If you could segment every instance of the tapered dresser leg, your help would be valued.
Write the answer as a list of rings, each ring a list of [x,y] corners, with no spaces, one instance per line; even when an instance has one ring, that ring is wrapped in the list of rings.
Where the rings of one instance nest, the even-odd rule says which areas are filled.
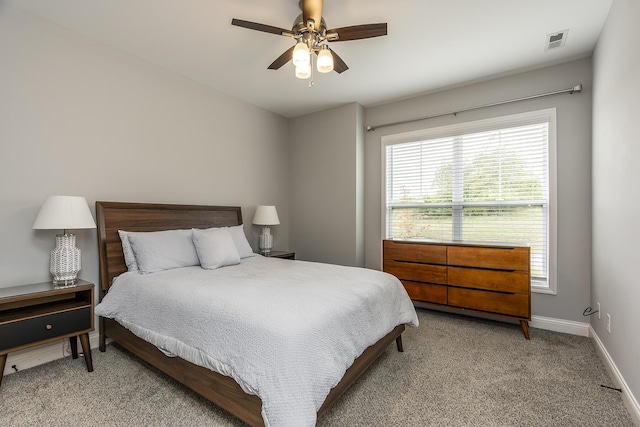
[[[524,320],[520,320],[520,324],[526,339],[529,340],[530,340],[528,325],[528,322]]]

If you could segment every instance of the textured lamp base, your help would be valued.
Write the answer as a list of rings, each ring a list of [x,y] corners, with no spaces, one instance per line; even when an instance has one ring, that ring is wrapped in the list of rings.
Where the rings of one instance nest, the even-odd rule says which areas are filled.
[[[264,226],[260,238],[259,247],[262,254],[270,254],[273,244],[273,237],[270,233],[270,229],[268,226]]]
[[[72,279],[64,280],[53,278],[53,283],[55,288],[63,288],[76,286],[77,282],[76,278]]]
[[[81,251],[75,245],[75,235],[71,234],[56,235],[56,248],[51,252],[50,263],[50,271],[53,276],[53,282],[56,287],[63,287],[75,285],[77,275],[81,268]]]

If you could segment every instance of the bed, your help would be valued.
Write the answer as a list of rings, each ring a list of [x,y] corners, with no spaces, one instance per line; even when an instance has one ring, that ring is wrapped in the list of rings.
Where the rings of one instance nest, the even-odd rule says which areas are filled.
[[[100,301],[103,301],[117,278],[114,291],[134,275],[145,276],[127,272],[122,245],[118,231],[144,232],[185,229],[209,229],[213,227],[234,227],[242,224],[242,215],[239,207],[108,202],[99,202],[95,203],[97,216],[100,272]],[[273,427],[284,424],[280,422],[269,422],[269,414],[265,415],[262,398],[244,382],[230,375],[218,373],[205,363],[171,355],[156,346],[157,342],[140,338],[139,330],[114,316],[114,318],[99,317],[100,351],[106,351],[106,339],[113,341],[250,425],[259,426],[269,425]],[[405,324],[417,325],[417,319],[410,316],[402,323],[392,325],[389,332],[364,349],[331,388],[314,416],[320,417],[346,390],[385,350],[395,340],[398,351],[402,351],[401,335],[405,328]],[[304,261],[271,260],[258,256],[247,260],[245,268],[264,268],[269,266],[268,262],[279,262],[289,270],[291,277],[296,277],[303,273]],[[177,273],[172,271],[166,274],[148,275],[144,278],[147,282],[157,279],[159,284],[165,276],[174,281]],[[207,274],[197,267],[189,267],[184,269],[188,274],[198,276]],[[227,275],[236,271],[235,266],[218,269]],[[321,264],[310,267],[324,268]],[[223,274],[216,271],[212,274]],[[336,336],[340,334],[336,329]]]

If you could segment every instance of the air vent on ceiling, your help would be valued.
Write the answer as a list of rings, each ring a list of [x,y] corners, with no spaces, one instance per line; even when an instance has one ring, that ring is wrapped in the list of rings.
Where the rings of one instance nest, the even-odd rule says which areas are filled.
[[[546,50],[557,48],[564,46],[567,38],[568,33],[568,29],[565,30],[549,34],[546,36],[545,49]]]

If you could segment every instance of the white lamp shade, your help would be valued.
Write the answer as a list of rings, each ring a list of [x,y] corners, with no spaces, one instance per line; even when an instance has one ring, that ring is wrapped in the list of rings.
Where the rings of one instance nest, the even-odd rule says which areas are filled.
[[[302,64],[310,64],[310,54],[309,50],[307,46],[304,42],[298,42],[295,46],[293,51],[292,58],[293,65],[297,67]]]
[[[94,220],[84,197],[72,196],[49,196],[43,204],[33,225],[33,229],[76,229],[97,228]]]
[[[317,70],[322,73],[328,73],[334,70],[334,64],[333,57],[330,50],[325,46],[318,52],[317,65]]]
[[[295,76],[300,79],[308,79],[311,75],[311,65],[308,63],[304,63],[297,65],[295,68]]]
[[[277,212],[275,206],[258,206],[254,215],[252,223],[256,225],[263,225],[267,226],[280,224]]]

